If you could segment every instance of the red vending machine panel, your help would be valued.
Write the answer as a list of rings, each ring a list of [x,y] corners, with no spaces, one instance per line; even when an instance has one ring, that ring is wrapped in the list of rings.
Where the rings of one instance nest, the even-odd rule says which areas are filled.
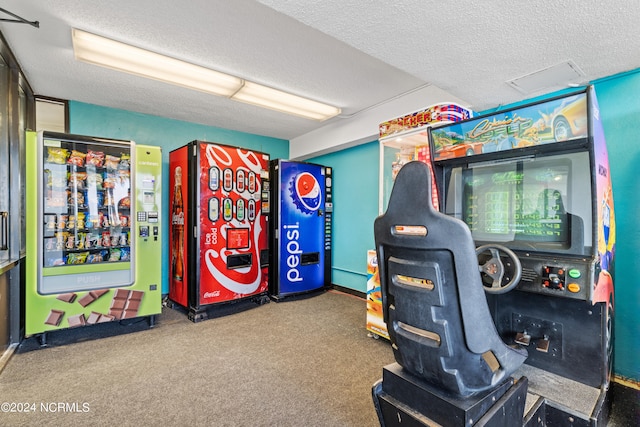
[[[169,299],[185,307],[189,307],[188,292],[190,267],[186,261],[190,258],[187,242],[186,233],[190,226],[189,217],[185,214],[191,200],[188,190],[189,160],[189,152],[188,147],[184,146],[170,153],[169,171],[170,189],[169,211],[170,225],[169,243],[170,247],[169,274]]]
[[[172,243],[171,276],[171,285],[176,291],[169,294],[172,300],[189,309],[189,317],[196,322],[208,317],[207,311],[216,305],[258,296],[260,302],[267,300],[268,276],[268,219],[269,202],[268,169],[269,158],[268,154],[236,147],[200,141],[194,141],[170,154],[170,174],[174,178],[172,204],[172,237],[177,241],[184,235],[187,242],[186,246]],[[180,185],[182,185],[182,205],[184,220],[180,215]],[[180,267],[184,271],[182,283],[180,279]],[[177,261],[184,258],[184,267]],[[181,222],[185,225],[181,234]]]

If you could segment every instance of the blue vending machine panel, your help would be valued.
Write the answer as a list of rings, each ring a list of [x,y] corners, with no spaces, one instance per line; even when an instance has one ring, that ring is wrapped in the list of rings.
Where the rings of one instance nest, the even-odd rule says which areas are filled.
[[[273,218],[271,222],[272,278],[270,282],[270,295],[275,299],[286,296],[320,290],[330,285],[332,201],[332,168],[309,163],[275,160],[271,164],[274,209],[272,209]]]

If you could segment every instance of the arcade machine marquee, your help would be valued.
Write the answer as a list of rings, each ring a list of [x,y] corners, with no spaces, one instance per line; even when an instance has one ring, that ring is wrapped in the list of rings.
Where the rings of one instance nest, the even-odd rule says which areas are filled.
[[[584,91],[515,109],[431,129],[430,134],[441,211],[465,222],[469,227],[476,244],[488,302],[498,331],[505,343],[522,345],[528,350],[528,358],[520,373],[530,380],[525,412],[525,425],[537,425],[534,419],[545,419],[549,425],[604,425],[608,412],[607,400],[612,358],[613,286],[612,272],[615,249],[615,222],[607,153],[594,89]],[[500,256],[507,272],[501,277],[494,275],[489,258]],[[483,244],[493,249],[483,250]]]

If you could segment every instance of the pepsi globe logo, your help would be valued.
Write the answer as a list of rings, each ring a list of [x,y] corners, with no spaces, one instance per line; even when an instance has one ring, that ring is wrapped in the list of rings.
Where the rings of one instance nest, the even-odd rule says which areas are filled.
[[[310,214],[316,211],[321,207],[322,197],[320,185],[316,178],[311,174],[307,172],[303,172],[293,178],[290,189],[293,202],[298,209],[304,213]]]

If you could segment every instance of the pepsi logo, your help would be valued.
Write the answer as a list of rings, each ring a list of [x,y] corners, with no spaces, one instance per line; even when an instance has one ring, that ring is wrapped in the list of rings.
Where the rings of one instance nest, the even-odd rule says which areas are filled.
[[[316,211],[320,208],[322,200],[322,194],[319,182],[317,180],[313,175],[307,172],[302,172],[294,177],[291,183],[290,191],[294,203],[299,210],[305,213],[312,213]]]

